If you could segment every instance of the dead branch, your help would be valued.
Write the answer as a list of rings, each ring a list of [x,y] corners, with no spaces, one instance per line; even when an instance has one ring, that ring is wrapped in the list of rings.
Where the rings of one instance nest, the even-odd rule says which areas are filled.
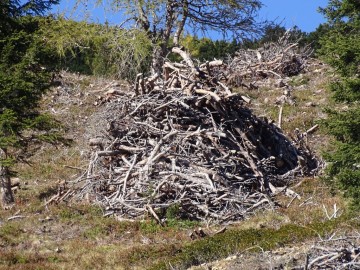
[[[179,48],[173,48],[173,52],[178,53],[184,60],[180,63],[165,62],[164,67],[165,75],[147,78],[142,74],[138,74],[134,87],[135,95],[125,95],[121,98],[110,98],[107,103],[109,128],[104,129],[107,138],[92,140],[92,145],[98,148],[94,150],[87,169],[73,184],[67,192],[63,191],[49,200],[46,204],[63,200],[85,200],[102,206],[105,210],[105,215],[115,215],[120,219],[133,219],[140,218],[147,213],[162,225],[168,207],[176,206],[179,215],[183,218],[220,223],[228,223],[242,219],[259,209],[272,208],[274,204],[271,195],[278,193],[280,189],[285,191],[288,182],[298,176],[310,175],[316,173],[318,166],[317,160],[308,150],[299,136],[297,144],[288,139],[276,125],[255,116],[247,106],[250,101],[247,97],[232,93],[224,80],[225,64],[221,61],[213,61],[196,66],[189,54]],[[279,54],[271,59],[263,52],[258,51],[256,62],[247,66],[246,72],[271,69],[271,65],[279,65]],[[287,47],[282,52],[281,56],[294,50],[295,46]],[[280,67],[271,71],[280,73]]]

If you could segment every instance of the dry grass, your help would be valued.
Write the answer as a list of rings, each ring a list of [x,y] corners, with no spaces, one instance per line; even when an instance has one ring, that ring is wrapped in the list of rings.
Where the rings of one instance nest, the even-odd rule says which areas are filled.
[[[241,89],[235,89],[235,90],[252,99],[250,106],[256,115],[264,117],[277,124],[279,116],[280,106],[283,106],[283,111],[281,127],[285,134],[294,138],[295,130],[299,130],[300,132],[304,132],[316,124],[320,120],[325,118],[324,108],[328,106],[334,106],[330,98],[330,94],[327,88],[328,83],[333,79],[333,71],[327,66],[320,63],[316,60],[312,60],[307,70],[307,72],[290,78],[284,79],[289,88],[283,87],[281,88],[273,86],[261,87],[255,90]],[[323,132],[319,128],[314,134],[310,134],[307,138],[309,146],[320,155],[322,150],[328,145],[330,138]],[[296,102],[292,105],[286,103],[282,105],[276,103],[277,99],[282,96],[286,89],[290,89],[292,98]],[[270,80],[269,85],[276,85],[277,84]]]
[[[89,151],[87,144],[90,117],[95,112],[99,113],[100,107],[92,106],[97,94],[104,90],[103,86],[111,83],[98,78],[84,77],[78,78],[74,75],[64,75],[66,89],[56,89],[44,99],[43,108],[52,112],[64,122],[69,136],[75,142],[69,147],[45,147],[31,158],[31,166],[23,164],[17,167],[21,181],[21,188],[16,195],[16,203],[11,210],[0,210],[0,269],[135,269],[160,268],[164,266],[163,262],[172,260],[183,265],[198,263],[190,253],[194,251],[204,261],[228,256],[257,243],[264,248],[273,249],[279,247],[280,238],[284,238],[283,245],[289,245],[315,237],[311,230],[300,229],[307,227],[321,228],[322,224],[328,224],[322,228],[330,233],[337,228],[355,229],[345,225],[349,220],[345,215],[346,203],[338,194],[332,194],[319,178],[302,180],[301,184],[293,188],[302,198],[293,200],[280,193],[276,198],[280,205],[274,211],[258,212],[251,218],[228,227],[228,233],[214,237],[193,241],[189,237],[189,233],[197,226],[207,226],[191,222],[181,222],[175,220],[166,227],[161,227],[149,218],[145,217],[143,221],[123,222],[103,217],[101,209],[94,205],[64,204],[44,206],[44,202],[57,192],[59,182],[70,179],[78,175],[87,163]],[[296,106],[285,106],[283,125],[285,132],[291,134],[296,127],[304,131],[323,117],[322,110],[323,105],[328,103],[324,87],[326,80],[306,75],[293,78],[292,84]],[[273,102],[283,91],[282,89],[262,89],[242,92],[253,99],[252,107],[259,114],[277,120],[278,108]],[[324,208],[331,214],[335,203],[343,217],[334,222],[328,220]],[[319,149],[325,141],[320,133],[315,133],[308,140]],[[6,220],[13,215],[22,215],[22,219]],[[219,228],[205,228],[205,231],[214,231]],[[304,106],[309,102],[313,102],[316,106]],[[290,234],[298,235],[291,239]]]

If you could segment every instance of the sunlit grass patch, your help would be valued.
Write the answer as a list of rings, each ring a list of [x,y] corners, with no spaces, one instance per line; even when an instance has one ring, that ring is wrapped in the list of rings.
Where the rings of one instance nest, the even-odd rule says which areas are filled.
[[[316,223],[310,224],[306,227],[293,224],[289,224],[282,226],[279,230],[271,229],[264,229],[230,230],[225,233],[186,244],[178,252],[175,256],[159,263],[154,264],[150,269],[169,269],[170,265],[181,269],[185,269],[193,265],[198,265],[202,263],[211,261],[244,251],[250,248],[258,246],[263,251],[275,249],[287,245],[304,241],[316,237],[328,235],[343,222],[342,218],[321,223]],[[252,252],[256,252],[256,249],[252,249]]]

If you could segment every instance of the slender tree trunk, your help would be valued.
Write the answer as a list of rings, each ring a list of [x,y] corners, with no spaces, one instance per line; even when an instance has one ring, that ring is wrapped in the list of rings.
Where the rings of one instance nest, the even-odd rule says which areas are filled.
[[[5,208],[14,202],[13,191],[12,193],[9,167],[5,166],[0,163],[0,203],[3,209],[4,208]],[[0,161],[6,159],[7,155],[7,153],[6,149],[4,149],[0,148]]]
[[[151,74],[154,75],[158,73],[159,74],[161,74],[162,63],[161,58],[162,53],[160,52],[162,51],[160,46],[156,46],[156,44],[153,49],[152,57],[151,68]]]
[[[11,182],[10,178],[9,171],[8,167],[0,165],[0,196],[1,204],[2,208],[5,208],[14,202],[13,192],[12,191],[11,186]]]
[[[176,47],[178,47],[181,34],[182,34],[185,24],[189,14],[188,15],[189,9],[188,11],[189,5],[189,1],[185,0],[183,0],[182,3],[182,9],[181,20],[179,20],[177,24],[177,28],[174,34],[173,40],[175,48]]]
[[[164,60],[167,53],[167,50],[166,43],[159,45],[154,45],[152,56],[151,70],[151,74],[153,75],[157,74],[161,75],[163,70]]]

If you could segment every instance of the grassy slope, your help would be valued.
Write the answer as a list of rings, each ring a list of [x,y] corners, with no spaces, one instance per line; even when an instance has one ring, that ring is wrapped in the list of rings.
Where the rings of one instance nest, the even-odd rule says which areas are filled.
[[[345,213],[346,203],[339,195],[334,194],[318,179],[304,179],[293,189],[301,195],[301,199],[294,200],[281,194],[276,197],[281,206],[273,212],[258,212],[251,218],[228,227],[225,233],[193,241],[188,234],[202,224],[174,222],[168,227],[160,227],[149,219],[133,222],[120,222],[110,218],[104,218],[100,209],[95,206],[83,205],[51,204],[44,207],[44,202],[57,192],[60,183],[73,177],[86,166],[89,150],[86,141],[92,133],[97,132],[91,130],[94,120],[91,115],[102,108],[93,106],[98,96],[115,83],[95,78],[66,74],[64,78],[65,84],[55,90],[44,99],[44,109],[52,112],[65,122],[68,128],[68,136],[75,140],[73,146],[66,148],[43,147],[32,159],[32,165],[18,165],[21,188],[16,195],[16,205],[9,211],[0,210],[0,269],[167,269],[169,265],[186,267],[221,258],[248,250],[252,253],[307,242],[320,236],[325,237],[335,231],[342,232],[355,230],[360,224],[350,215]],[[323,117],[322,107],[329,104],[325,87],[329,73],[320,65],[313,65],[310,72],[290,79],[289,84],[293,86],[293,92],[296,102],[296,106],[284,105],[283,129],[290,135],[296,127],[303,131],[313,126],[317,119]],[[279,109],[274,103],[276,97],[280,96],[284,89],[262,88],[258,90],[239,90],[253,99],[251,107],[258,113],[276,121]],[[318,132],[308,138],[310,144],[319,152],[327,141],[324,135]],[[340,218],[328,220],[324,208],[331,212],[335,203],[342,213]],[[203,228],[208,234],[220,228]],[[22,215],[20,219],[6,220],[15,215]]]

